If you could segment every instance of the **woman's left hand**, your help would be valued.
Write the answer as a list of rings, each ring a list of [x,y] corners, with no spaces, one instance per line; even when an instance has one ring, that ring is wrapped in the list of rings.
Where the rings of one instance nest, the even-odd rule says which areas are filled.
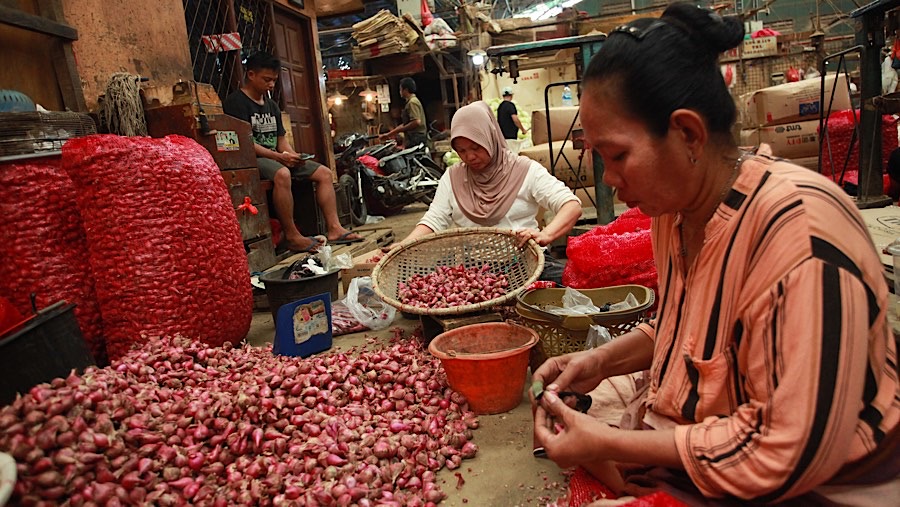
[[[537,242],[539,246],[546,246],[554,240],[543,232],[538,230],[529,228],[529,229],[516,230],[516,235],[519,241],[519,245],[520,247],[525,245],[529,239],[533,239]]]
[[[536,439],[544,448],[549,458],[563,468],[567,468],[610,458],[603,447],[603,434],[615,431],[614,429],[590,416],[579,412],[569,407],[559,399],[555,392],[545,391],[536,410],[534,422]]]

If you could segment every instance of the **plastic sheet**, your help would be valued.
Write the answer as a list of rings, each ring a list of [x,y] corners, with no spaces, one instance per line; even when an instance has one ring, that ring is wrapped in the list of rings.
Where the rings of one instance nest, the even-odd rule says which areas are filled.
[[[63,148],[63,165],[77,189],[77,201],[87,236],[89,257],[95,279],[110,359],[117,359],[147,336],[180,335],[214,345],[226,342],[237,343],[246,336],[252,315],[252,298],[248,264],[237,220],[227,189],[217,166],[208,152],[194,141],[180,136],[170,136],[160,139],[98,135],[70,140]]]

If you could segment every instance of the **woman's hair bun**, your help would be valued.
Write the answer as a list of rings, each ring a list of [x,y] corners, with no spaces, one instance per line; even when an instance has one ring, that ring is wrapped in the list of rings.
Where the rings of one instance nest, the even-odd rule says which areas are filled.
[[[664,12],[661,18],[685,29],[697,46],[707,48],[708,52],[716,55],[737,46],[744,40],[744,27],[739,17],[735,16],[722,16],[715,12],[690,3],[678,2],[670,5]]]

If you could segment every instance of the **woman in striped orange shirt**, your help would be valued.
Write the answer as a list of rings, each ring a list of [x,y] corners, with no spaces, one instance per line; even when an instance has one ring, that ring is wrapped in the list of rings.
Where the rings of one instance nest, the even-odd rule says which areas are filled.
[[[736,109],[718,69],[717,55],[743,41],[742,22],[687,4],[673,4],[657,19],[639,19],[612,32],[584,74],[581,116],[587,142],[602,156],[605,166],[604,182],[617,189],[619,199],[653,217],[652,236],[659,277],[660,304],[656,318],[600,348],[550,359],[533,376],[549,387],[536,406],[535,427],[537,441],[561,467],[580,465],[613,486],[629,485],[609,463],[633,463],[655,468],[666,484],[683,483],[699,498],[725,498],[772,502],[803,498],[816,503],[830,499],[867,504],[896,501],[898,488],[897,427],[899,412],[896,344],[887,321],[888,293],[881,263],[853,201],[824,177],[788,162],[739,152],[731,134]],[[554,393],[564,390],[589,392],[607,377],[648,370],[648,388],[633,402],[639,410],[630,427],[613,428],[565,406]]]

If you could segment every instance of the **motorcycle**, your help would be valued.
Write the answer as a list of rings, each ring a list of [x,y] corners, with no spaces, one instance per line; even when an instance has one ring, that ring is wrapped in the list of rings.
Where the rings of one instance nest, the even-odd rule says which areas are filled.
[[[399,213],[405,206],[416,202],[431,203],[443,171],[441,167],[431,159],[426,146],[422,144],[403,149],[398,148],[395,141],[369,146],[369,141],[378,137],[355,133],[341,136],[334,145],[338,153],[337,168],[339,183],[345,188],[350,199],[351,218],[355,226],[364,224],[369,214],[388,216]]]

